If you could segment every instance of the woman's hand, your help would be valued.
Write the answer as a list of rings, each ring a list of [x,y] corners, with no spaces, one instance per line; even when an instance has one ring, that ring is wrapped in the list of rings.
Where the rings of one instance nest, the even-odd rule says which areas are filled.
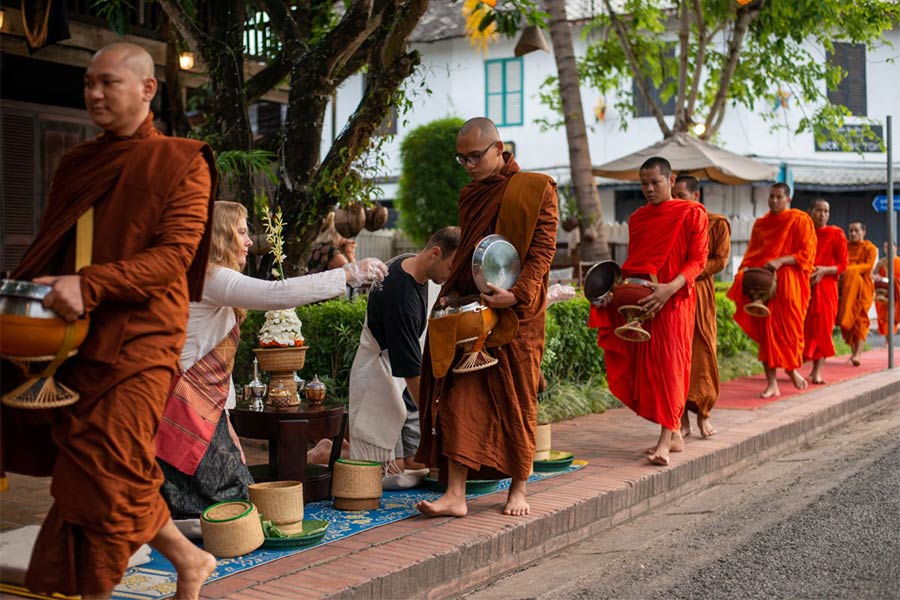
[[[349,263],[343,267],[346,275],[347,284],[355,288],[382,281],[388,273],[388,268],[382,261],[376,258],[367,258],[360,261]]]

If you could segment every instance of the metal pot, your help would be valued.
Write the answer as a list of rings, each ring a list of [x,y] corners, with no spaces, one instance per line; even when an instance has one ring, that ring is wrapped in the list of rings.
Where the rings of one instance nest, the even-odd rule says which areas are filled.
[[[474,281],[479,290],[484,293],[491,293],[488,283],[502,289],[510,289],[515,283],[521,270],[521,262],[516,248],[505,238],[498,234],[493,234],[483,238],[477,245],[472,255],[472,269]]]
[[[42,299],[52,290],[51,286],[24,281],[4,279],[0,284],[0,314],[30,317],[34,318],[51,319],[60,318],[56,313],[42,305]]]
[[[602,261],[592,266],[588,271],[585,277],[584,284],[584,292],[585,296],[591,303],[596,304],[602,303],[602,300],[607,297],[615,286],[622,281],[621,269],[618,264],[613,261]]]

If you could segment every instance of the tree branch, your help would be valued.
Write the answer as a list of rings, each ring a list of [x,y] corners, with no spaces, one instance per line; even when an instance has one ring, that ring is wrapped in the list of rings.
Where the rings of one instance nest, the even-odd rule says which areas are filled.
[[[686,104],[686,117],[689,121],[692,120],[699,91],[699,86],[703,69],[708,41],[705,36],[706,24],[703,16],[701,0],[693,0],[694,11],[697,24],[698,32],[697,36],[698,42],[697,56],[696,54],[690,92]]]
[[[676,102],[676,107],[674,131],[686,130],[688,123],[685,107],[685,93],[687,85],[687,79],[689,44],[691,21],[691,15],[688,5],[688,0],[681,0],[681,27],[679,33],[679,71],[677,87]]]
[[[646,77],[640,65],[635,56],[634,51],[627,37],[627,33],[624,25],[618,17],[613,9],[609,0],[604,0],[604,4],[613,25],[613,29],[618,37],[624,53],[634,75],[639,91],[649,106],[661,130],[666,138],[672,136],[672,131],[665,122],[663,113],[661,108],[646,88]]]
[[[280,40],[284,43],[288,37],[299,40],[304,38],[293,15],[284,0],[256,0],[257,5],[269,15],[269,24]]]
[[[330,78],[345,63],[354,55],[357,49],[378,27],[381,23],[380,17],[373,19],[373,0],[354,0],[338,24],[324,37],[315,50],[316,61],[320,61],[321,72]]]
[[[700,136],[704,139],[710,139],[721,125],[724,115],[725,103],[732,78],[736,69],[739,59],[744,37],[747,32],[752,21],[757,17],[764,2],[757,2],[738,10],[738,17],[734,27],[732,36],[728,43],[727,58],[720,74],[719,81],[719,87],[706,119],[704,135]]]
[[[283,51],[272,61],[267,66],[245,81],[244,88],[244,93],[248,104],[252,104],[283,80],[290,74],[291,64]]]
[[[203,58],[204,62],[209,63],[204,52],[205,45],[199,36],[205,37],[205,33],[195,26],[191,18],[183,8],[179,0],[158,0],[160,5],[168,17],[170,21],[177,29],[181,36],[188,45],[192,52]]]

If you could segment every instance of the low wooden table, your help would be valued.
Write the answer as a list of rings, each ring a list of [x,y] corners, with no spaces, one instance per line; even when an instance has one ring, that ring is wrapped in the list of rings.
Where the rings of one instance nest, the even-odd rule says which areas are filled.
[[[267,407],[262,411],[235,409],[230,412],[232,425],[239,437],[268,440],[269,464],[252,466],[250,470],[256,481],[293,480],[303,482],[304,502],[310,502],[329,498],[334,463],[340,456],[347,420],[346,408],[341,402],[327,402],[315,406],[305,402],[295,407],[277,410]],[[306,464],[309,444],[329,437],[333,444],[328,466]]]

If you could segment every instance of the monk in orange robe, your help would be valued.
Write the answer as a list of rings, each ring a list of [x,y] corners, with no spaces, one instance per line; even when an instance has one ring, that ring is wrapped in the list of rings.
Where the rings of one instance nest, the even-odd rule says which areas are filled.
[[[841,279],[841,289],[838,319],[843,339],[851,345],[852,351],[850,361],[855,366],[861,366],[860,356],[869,332],[870,322],[868,312],[874,298],[874,285],[872,274],[877,257],[877,249],[874,244],[865,239],[866,231],[865,223],[856,220],[848,225],[848,266]]]
[[[821,197],[813,201],[810,211],[814,225],[817,242],[815,258],[815,267],[810,276],[811,295],[804,326],[804,347],[803,358],[813,363],[810,379],[813,384],[825,384],[822,373],[826,357],[834,356],[833,332],[838,310],[838,280],[847,267],[848,251],[846,238],[841,228],[827,224],[830,214],[830,204]]]
[[[30,591],[107,599],[125,572],[130,556],[147,542],[172,562],[178,574],[176,598],[197,598],[203,583],[216,566],[214,557],[193,544],[177,530],[159,490],[164,479],[155,459],[154,439],[186,334],[189,299],[200,301],[209,247],[208,223],[216,180],[214,159],[208,145],[192,140],[169,138],[154,129],[149,106],[157,88],[152,57],[138,45],[120,43],[105,47],[95,55],[85,75],[84,96],[89,116],[105,133],[65,154],[56,172],[39,233],[13,277],[32,280],[52,286],[43,303],[69,322],[85,314],[91,318],[89,334],[78,353],[57,371],[58,379],[81,395],[76,404],[53,411],[50,428],[36,411],[3,409],[3,457],[10,471],[53,477],[51,487],[54,503],[41,526],[25,582]],[[93,207],[94,228],[91,264],[75,273],[74,228],[77,218]]]
[[[900,328],[900,257],[896,256],[897,252],[897,248],[895,244],[893,248],[894,262],[894,296],[895,300],[894,333],[896,334]],[[886,336],[889,328],[889,304],[886,299],[879,302],[877,297],[875,302],[877,317],[878,331],[880,335]],[[876,275],[883,281],[887,282],[887,267],[888,245],[886,241],[883,246],[885,254],[884,258],[880,259],[876,265],[875,270]]]
[[[671,189],[676,179],[667,160],[653,156],[645,162],[639,171],[642,191],[648,203],[633,213],[629,220],[628,256],[622,267],[623,278],[634,277],[652,281],[652,293],[638,302],[653,316],[642,324],[652,337],[646,342],[625,341],[615,335],[615,329],[625,323],[625,319],[612,305],[608,296],[602,301],[606,306],[592,306],[588,326],[598,328],[598,345],[604,349],[609,389],[616,397],[640,416],[660,425],[660,434],[655,446],[647,449],[648,459],[653,465],[669,465],[669,453],[683,450],[684,444],[679,425],[688,395],[691,370],[691,358],[696,305],[694,282],[706,266],[708,251],[708,222],[706,210],[701,203],[671,198]]]
[[[491,293],[481,293],[481,301],[496,312],[500,320],[488,340],[488,351],[498,363],[480,370],[454,373],[450,364],[457,364],[458,355],[453,355],[456,336],[448,338],[438,318],[430,322],[420,381],[421,439],[416,460],[440,469],[440,478],[447,481],[447,492],[435,502],[421,501],[416,507],[427,516],[464,516],[467,512],[465,493],[468,475],[478,479],[513,478],[502,514],[518,516],[528,514],[530,508],[524,495],[534,456],[538,388],[541,375],[549,269],[556,250],[556,233],[558,219],[556,185],[548,175],[521,172],[512,155],[504,151],[496,126],[485,117],[468,120],[458,132],[456,158],[473,180],[460,192],[459,211],[461,242],[449,277],[442,288],[438,303],[445,298],[478,294],[471,267],[474,248],[483,237],[496,233],[505,236],[517,249],[522,267],[517,280],[509,291],[491,286]]]
[[[736,303],[735,320],[759,347],[758,357],[765,369],[767,385],[760,397],[767,398],[780,395],[776,374],[776,368],[783,368],[798,389],[805,389],[808,383],[797,370],[802,364],[804,323],[810,296],[810,275],[813,270],[817,240],[812,220],[806,212],[790,208],[790,189],[786,184],[776,183],[770,189],[768,201],[769,211],[754,223],[749,244],[734,282],[727,295]],[[777,279],[777,292],[767,305],[771,315],[766,318],[749,316],[743,306],[751,300],[742,291],[744,270],[752,267],[765,267],[775,271]]]
[[[709,420],[711,410],[719,396],[719,379],[717,359],[717,330],[714,276],[725,268],[731,252],[730,224],[723,215],[707,213],[709,224],[709,249],[705,267],[695,282],[695,288],[697,304],[692,345],[691,372],[686,408],[681,418],[681,434],[686,437],[691,435],[689,412],[696,413],[697,425],[702,437],[710,437],[716,433]],[[700,202],[700,185],[696,177],[689,175],[679,175],[676,179],[672,194],[674,198]]]

